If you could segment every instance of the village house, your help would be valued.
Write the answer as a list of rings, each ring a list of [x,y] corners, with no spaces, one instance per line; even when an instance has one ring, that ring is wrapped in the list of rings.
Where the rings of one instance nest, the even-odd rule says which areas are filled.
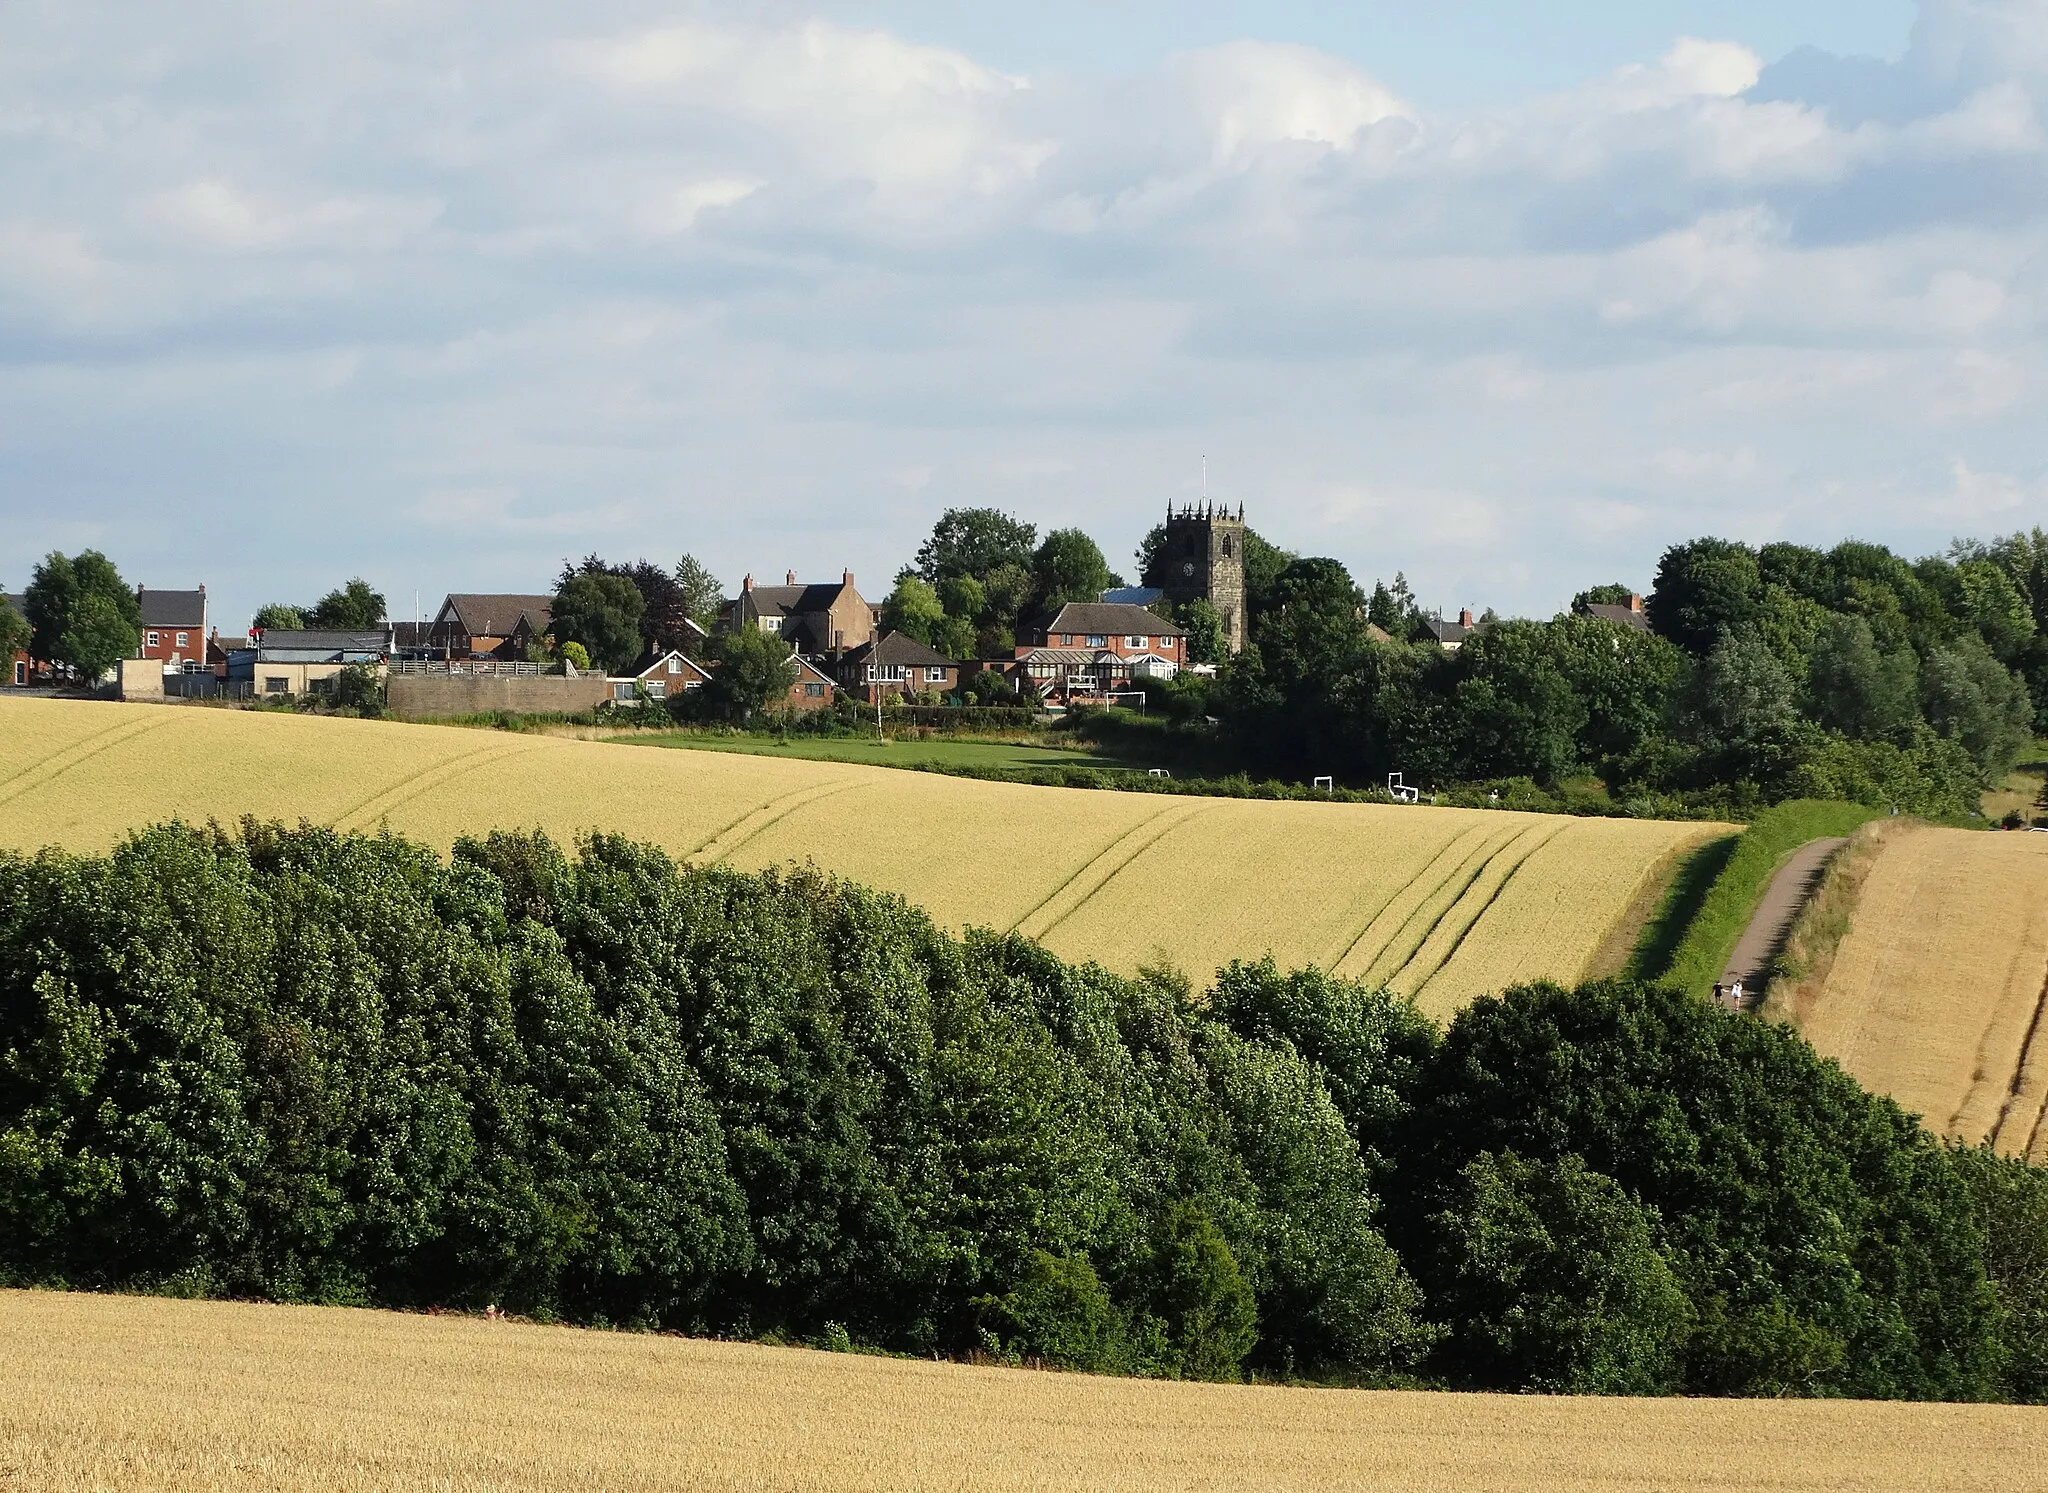
[[[837,655],[872,642],[877,632],[878,608],[858,595],[852,571],[846,570],[838,583],[798,583],[794,571],[787,572],[785,585],[758,586],[750,573],[744,580],[739,596],[727,605],[725,620],[734,631],[747,626],[778,635],[799,654],[814,656]]]
[[[678,648],[646,654],[626,673],[611,677],[613,701],[630,704],[642,693],[652,700],[662,701],[699,688],[710,681],[711,675],[707,669]]]
[[[182,672],[189,664],[193,672],[206,671],[207,610],[206,587],[202,584],[194,591],[153,590],[138,585],[136,593],[141,615],[141,631],[136,658],[154,660],[162,664],[167,672]]]
[[[784,708],[802,711],[821,709],[831,704],[835,694],[835,683],[832,677],[809,660],[797,654],[793,660],[798,671],[784,699]]]
[[[951,693],[959,687],[960,666],[926,645],[893,630],[870,643],[852,649],[840,659],[837,671],[840,684],[864,703],[873,703],[880,697]]]
[[[426,631],[425,648],[444,659],[491,658],[513,661],[524,659],[535,638],[547,634],[552,623],[552,595],[490,593],[482,594],[449,594]]]
[[[388,635],[384,630],[357,632],[346,631],[270,629],[251,639],[249,646],[229,651],[227,680],[231,686],[242,686],[252,695],[282,698],[292,697],[331,687],[332,678],[354,664],[384,665]]]
[[[1492,624],[1484,618],[1476,619],[1470,609],[1462,609],[1454,623],[1435,618],[1426,618],[1424,623],[1445,653],[1457,653],[1469,637],[1487,630]]]
[[[1584,609],[1584,615],[1602,620],[1637,631],[1647,633],[1651,628],[1642,596],[1631,592],[1625,604],[1589,604]]]
[[[1128,687],[1134,678],[1171,678],[1187,665],[1186,629],[1141,606],[1122,602],[1070,603],[1025,629],[1015,657],[1026,682],[1041,696],[1056,693],[1070,697],[1099,695]]]

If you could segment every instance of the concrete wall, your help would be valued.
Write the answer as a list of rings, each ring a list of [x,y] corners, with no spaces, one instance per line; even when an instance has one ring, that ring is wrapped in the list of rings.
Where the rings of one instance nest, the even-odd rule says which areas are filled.
[[[570,677],[558,675],[470,676],[393,675],[388,681],[389,704],[394,713],[412,718],[439,718],[507,711],[525,714],[571,714],[587,711],[610,698],[610,683],[603,675],[594,673]]]
[[[165,697],[163,665],[160,660],[148,658],[120,659],[117,670],[120,699],[132,701],[152,700],[161,702]]]

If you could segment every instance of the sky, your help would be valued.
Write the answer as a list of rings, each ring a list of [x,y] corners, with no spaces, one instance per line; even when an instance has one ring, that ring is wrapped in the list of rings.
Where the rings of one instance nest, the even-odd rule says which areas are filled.
[[[943,508],[973,503],[1091,532],[1119,569],[1166,506],[1208,491],[1285,548],[1340,558],[1364,584],[1403,571],[1426,605],[1546,616],[1606,580],[1647,588],[1665,546],[1702,533],[1827,545],[1852,534],[1915,554],[2048,521],[2043,300],[2048,284],[2048,0],[1646,0],[1083,3],[989,6],[894,0],[537,4],[529,0],[188,0],[177,7],[24,0],[0,9],[0,585],[17,590],[43,553],[97,547],[148,586],[208,585],[219,623],[366,576],[403,619],[451,591],[548,590],[565,556],[701,558],[722,578],[855,575],[878,598]]]

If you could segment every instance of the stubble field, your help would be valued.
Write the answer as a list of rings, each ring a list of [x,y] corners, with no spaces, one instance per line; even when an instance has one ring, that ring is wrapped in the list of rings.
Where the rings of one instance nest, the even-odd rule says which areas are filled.
[[[1126,971],[1162,958],[1200,980],[1229,959],[1264,955],[1388,983],[1440,1019],[1476,996],[1525,979],[1577,980],[1652,874],[1669,869],[1669,854],[1724,829],[1720,826],[1374,805],[1233,800],[1032,787],[840,764],[710,752],[658,752],[593,742],[460,729],[187,707],[0,700],[0,847],[103,851],[137,826],[174,817],[229,822],[245,814],[373,831],[381,827],[439,847],[493,827],[542,829],[567,842],[595,827],[658,843],[682,858],[752,868],[800,860],[907,897],[944,925],[1020,930],[1061,955]]]
[[[0,1488],[51,1490],[514,1490],[537,1489],[928,1490],[1529,1490],[2011,1490],[2038,1485],[2048,1411],[2016,1407],[1802,1401],[1613,1400],[1320,1390],[1129,1381],[459,1319],[348,1310],[0,1291]]]
[[[1834,1057],[1867,1088],[1893,1096],[1937,1132],[1973,1143],[1988,1140],[2002,1153],[2048,1163],[2048,1036],[2043,1020],[2048,994],[2048,834],[1974,832],[1902,825],[1878,844],[1826,979],[1798,1013],[1801,1030],[1823,1054]]]

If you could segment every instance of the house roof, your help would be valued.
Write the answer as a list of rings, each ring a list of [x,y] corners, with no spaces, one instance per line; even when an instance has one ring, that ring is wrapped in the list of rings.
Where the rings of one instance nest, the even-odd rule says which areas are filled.
[[[1643,632],[1650,632],[1650,623],[1645,611],[1622,604],[1590,604],[1585,609],[1586,615]]]
[[[26,605],[25,594],[17,593],[0,593],[0,599],[11,605],[14,610],[25,617],[26,613]]]
[[[1186,636],[1186,629],[1140,606],[1118,603],[1068,603],[1042,625],[1043,632],[1059,634]]]
[[[859,645],[846,655],[847,665],[858,666],[870,663],[916,667],[955,667],[954,661],[925,645],[894,630],[871,642]]]
[[[830,676],[802,655],[793,655],[793,660],[798,666],[798,682],[802,682],[805,676],[815,676],[816,680],[830,684],[834,682]]]
[[[138,586],[137,598],[140,605],[142,626],[157,628],[203,628],[206,614],[205,592],[203,587],[196,590],[153,590]]]
[[[1104,650],[1048,647],[1031,649],[1022,654],[1017,661],[1027,665],[1058,665],[1069,668],[1092,668],[1104,663],[1114,664],[1120,661],[1114,653]]]
[[[1130,605],[1145,607],[1163,598],[1166,594],[1161,588],[1142,586],[1128,586],[1102,591],[1100,598],[1101,603]]]
[[[1461,643],[1467,636],[1479,630],[1476,626],[1467,626],[1455,621],[1447,621],[1437,618],[1424,618],[1425,625],[1440,644]]]
[[[510,636],[523,616],[533,632],[545,631],[551,621],[553,596],[546,595],[496,593],[452,593],[447,596],[440,616],[452,609],[463,628],[474,636]]]
[[[753,585],[750,593],[758,610],[764,613],[777,613],[784,616],[828,611],[851,584],[843,580],[839,582],[770,586]]]
[[[681,665],[676,674],[693,676],[699,683],[708,681],[711,675],[704,667],[679,650],[672,649],[643,654],[626,673],[628,677],[643,678],[656,674],[667,677],[666,661],[676,659]]]
[[[259,662],[329,662],[379,658],[386,652],[386,633],[382,631],[299,630],[269,629],[253,642]],[[253,651],[247,648],[236,651]]]

